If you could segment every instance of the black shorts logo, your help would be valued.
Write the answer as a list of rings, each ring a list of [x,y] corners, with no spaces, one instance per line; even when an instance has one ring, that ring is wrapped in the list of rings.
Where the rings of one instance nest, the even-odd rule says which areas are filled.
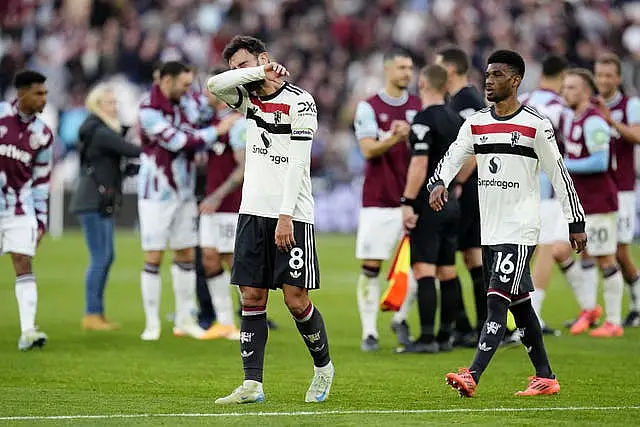
[[[501,252],[497,252],[497,257],[495,267],[495,271],[498,275],[499,280],[503,283],[508,283],[510,280],[509,276],[514,272],[515,266],[511,259],[513,256],[512,252],[505,255]]]
[[[302,273],[300,271],[304,266],[304,262],[303,257],[304,253],[302,249],[298,247],[294,247],[290,252],[289,266],[291,269],[290,274],[292,278],[296,279],[300,278]]]

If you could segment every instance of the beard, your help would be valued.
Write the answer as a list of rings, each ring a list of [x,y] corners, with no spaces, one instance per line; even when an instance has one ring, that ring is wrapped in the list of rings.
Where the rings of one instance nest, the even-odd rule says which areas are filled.
[[[255,81],[244,84],[243,87],[250,93],[256,92],[261,89],[263,85],[265,82],[264,78],[263,80]]]

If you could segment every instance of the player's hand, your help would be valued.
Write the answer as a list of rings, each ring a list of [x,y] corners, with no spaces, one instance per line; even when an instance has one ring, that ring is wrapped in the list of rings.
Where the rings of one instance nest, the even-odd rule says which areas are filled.
[[[201,167],[206,165],[208,161],[208,154],[205,152],[197,152],[195,155],[195,159],[196,167]]]
[[[404,227],[407,232],[415,228],[417,223],[418,217],[413,208],[413,207],[407,205],[403,205],[402,207],[403,223]]]
[[[242,118],[242,114],[234,113],[229,115],[220,121],[216,126],[217,131],[220,136],[227,134],[236,121]]]
[[[394,120],[391,124],[391,128],[392,135],[399,137],[401,141],[408,138],[410,130],[410,125],[406,121],[400,120]]]
[[[215,192],[203,199],[199,206],[199,210],[201,214],[212,214],[216,212],[219,208],[222,201],[222,197],[221,197]]]
[[[581,253],[586,249],[587,243],[587,234],[583,232],[581,233],[570,233],[569,240],[573,249],[576,250],[576,253]]]
[[[281,77],[289,76],[290,74],[288,70],[282,65],[278,63],[274,62],[270,62],[264,65],[265,75],[266,80],[278,82],[280,81]]]
[[[441,184],[437,185],[431,190],[429,198],[429,204],[434,211],[438,212],[442,210],[448,201],[448,192],[444,185]]]
[[[275,233],[275,243],[278,248],[284,252],[289,252],[296,244],[294,236],[294,230],[292,217],[288,215],[280,215],[276,226]]]
[[[593,98],[594,103],[597,108],[602,116],[609,125],[613,124],[613,120],[611,116],[611,112],[607,105],[606,106],[606,102],[602,96],[598,96]]]

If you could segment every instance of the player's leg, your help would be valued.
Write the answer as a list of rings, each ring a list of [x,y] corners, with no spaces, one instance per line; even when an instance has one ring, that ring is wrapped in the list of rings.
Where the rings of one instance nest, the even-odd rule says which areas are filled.
[[[458,373],[447,373],[447,382],[463,396],[470,397],[474,394],[477,383],[502,341],[506,331],[507,313],[511,300],[512,295],[518,294],[520,279],[532,255],[533,248],[521,245],[509,244],[484,247],[483,252],[484,270],[489,278],[487,297],[488,315],[481,333],[473,362],[469,368],[461,368]]]
[[[463,204],[461,204],[462,210],[458,240],[458,250],[462,252],[465,265],[470,274],[473,286],[474,298],[476,305],[476,313],[478,319],[486,317],[486,291],[484,283],[484,276],[482,270],[482,251],[480,247],[479,224],[479,219],[473,215],[469,216],[467,208],[466,212]],[[475,347],[477,340],[477,335],[474,331],[466,312],[461,285],[456,290],[456,303],[457,311],[454,335],[454,346]]]
[[[216,400],[216,404],[255,403],[264,401],[263,384],[264,356],[268,333],[266,309],[269,289],[272,285],[275,253],[270,244],[273,240],[273,233],[268,230],[267,223],[268,219],[251,215],[244,215],[239,215],[231,277],[231,283],[239,286],[241,295],[242,313],[240,328],[240,346],[244,375],[244,383],[228,396]]]
[[[456,290],[459,285],[459,281],[455,264],[446,262],[445,265],[437,267],[436,274],[440,284],[440,328],[436,338],[438,345],[440,351],[449,351],[453,349],[452,337],[453,329],[456,318],[457,311],[456,300]],[[453,251],[453,257],[455,261],[455,248]]]
[[[541,244],[537,247],[536,252],[535,262],[532,273],[532,278],[535,289],[531,296],[531,303],[538,318],[541,326],[543,329],[545,327],[545,323],[541,317],[542,307],[546,294],[546,290],[549,285],[555,261],[553,255],[553,244],[542,243],[542,239],[540,239]]]
[[[0,218],[0,253],[9,253],[15,273],[15,291],[19,314],[21,334],[18,344],[18,348],[23,351],[41,347],[47,342],[47,335],[37,330],[35,324],[38,297],[36,283],[32,268],[32,258],[35,254],[37,242],[37,224],[35,218],[24,216],[16,217]]]
[[[622,300],[624,289],[624,285],[622,275],[617,265],[614,253],[616,247],[610,247],[611,254],[607,255],[600,255],[596,256],[596,262],[602,273],[603,277],[603,293],[605,305],[605,316],[606,320],[603,325],[591,331],[590,335],[594,337],[601,337],[605,338],[623,336],[623,330],[621,326],[621,320]]]
[[[144,264],[141,274],[141,291],[145,316],[145,328],[140,338],[146,341],[158,340],[161,332],[160,311],[161,289],[161,280],[160,271],[164,250],[169,240],[170,224],[176,208],[175,202],[159,202],[150,200],[138,199],[138,212],[140,229],[141,245],[144,252]]]
[[[287,253],[278,252],[275,257],[274,272],[275,286],[282,286],[285,304],[294,318],[296,326],[313,360],[314,370],[314,376],[310,386],[305,396],[305,402],[322,402],[328,398],[334,374],[334,368],[330,358],[328,337],[323,318],[318,308],[309,300],[308,291],[319,289],[320,284],[319,267],[315,245],[315,238],[313,225],[294,221],[294,234],[296,245]]]
[[[623,323],[625,327],[640,326],[640,275],[637,267],[630,253],[630,245],[633,241],[636,219],[635,193],[632,191],[627,192],[619,192],[618,229],[618,245],[616,257],[625,281],[629,288],[630,304],[629,312]]]
[[[379,310],[380,290],[380,281],[379,277],[382,261],[388,259],[399,236],[402,222],[400,209],[390,208],[361,208],[360,219],[357,232],[356,251],[356,257],[362,261],[362,269],[358,279],[356,288],[358,308],[360,316],[362,329],[362,337],[361,350],[366,351],[374,351],[378,349],[378,340],[377,319]]]
[[[196,291],[196,296],[198,308],[198,324],[204,329],[209,329],[214,323],[216,319],[211,297],[207,284],[207,279],[203,262],[202,248],[200,245],[195,248]]]

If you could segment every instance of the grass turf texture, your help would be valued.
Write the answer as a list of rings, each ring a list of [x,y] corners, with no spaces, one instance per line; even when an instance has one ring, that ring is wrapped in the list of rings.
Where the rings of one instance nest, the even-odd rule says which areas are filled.
[[[312,377],[312,361],[278,292],[270,292],[269,313],[282,327],[269,335],[265,365],[266,404],[222,407],[213,404],[214,398],[226,395],[242,382],[242,373],[238,342],[196,340],[172,337],[170,321],[163,322],[163,334],[159,342],[142,342],[139,338],[144,322],[139,286],[142,257],[135,234],[118,233],[116,259],[107,285],[107,315],[123,325],[117,332],[82,332],[79,322],[83,313],[84,273],[88,256],[80,233],[68,233],[60,240],[44,239],[34,265],[39,289],[38,323],[51,339],[44,349],[21,354],[17,349],[19,325],[13,285],[13,272],[8,257],[0,258],[0,270],[3,284],[0,288],[0,417],[69,415],[283,413],[318,411],[322,414],[202,417],[167,417],[87,419],[10,420],[0,418],[0,425],[186,425],[259,423],[263,425],[434,425],[454,423],[481,425],[634,425],[640,415],[640,398],[635,393],[640,377],[640,329],[628,330],[623,338],[608,340],[563,335],[546,339],[552,365],[563,387],[560,396],[520,398],[512,394],[526,387],[527,379],[533,372],[523,346],[500,350],[486,372],[473,399],[460,399],[444,382],[445,373],[469,364],[474,350],[458,350],[444,355],[394,355],[395,338],[389,330],[390,314],[383,314],[379,322],[381,351],[371,355],[360,352],[360,324],[356,308],[355,287],[359,266],[354,257],[354,236],[318,235],[318,245],[323,287],[311,295],[323,315],[328,329],[336,375],[330,398],[323,404],[304,404],[304,394]],[[545,302],[544,315],[549,325],[558,327],[578,311],[570,290],[556,270]],[[163,269],[162,318],[174,309],[167,261]],[[437,410],[452,409],[448,412],[396,413],[358,413],[353,411]],[[466,272],[461,272],[468,307],[472,307],[470,281]],[[535,408],[527,411],[495,412],[493,408]],[[414,333],[418,332],[417,313],[410,318]],[[640,251],[634,250],[635,259],[640,259]],[[626,407],[621,409],[601,409],[605,407]],[[561,408],[544,411],[540,408]]]

